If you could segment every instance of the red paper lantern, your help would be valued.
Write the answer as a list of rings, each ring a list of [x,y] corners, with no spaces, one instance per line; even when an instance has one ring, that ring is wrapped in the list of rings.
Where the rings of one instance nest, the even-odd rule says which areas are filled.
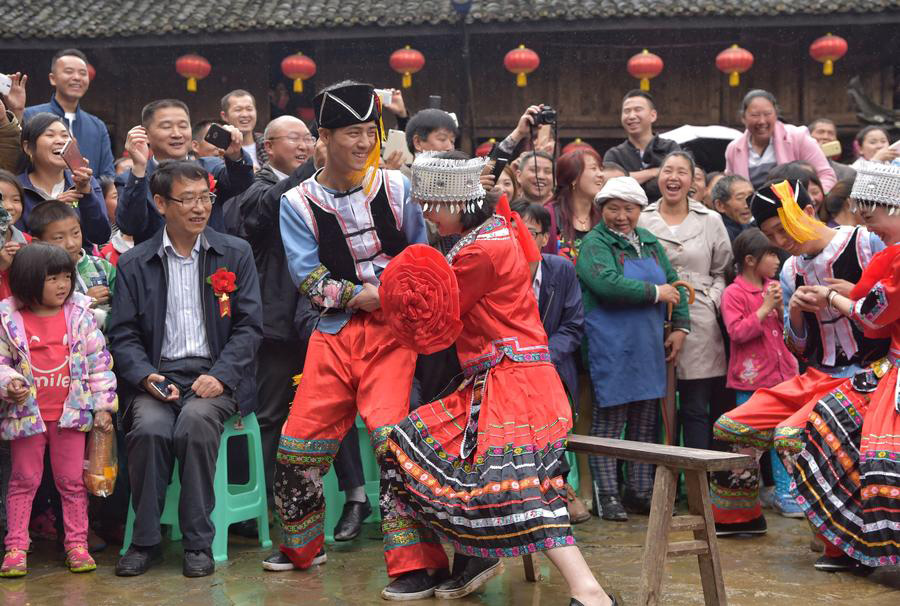
[[[517,48],[510,51],[505,55],[504,62],[504,67],[510,72],[517,75],[516,83],[518,87],[525,87],[527,84],[527,75],[537,69],[540,64],[540,58],[536,52],[522,45]]]
[[[92,83],[96,77],[96,70],[92,64],[88,63],[87,62],[87,67],[89,83]]]
[[[478,146],[475,151],[475,157],[483,157],[489,155],[493,147],[496,143],[496,138],[491,138],[486,141]]]
[[[581,138],[577,138],[565,146],[564,146],[562,150],[562,154],[571,153],[569,152],[585,150],[596,151],[591,145],[585,142]]]
[[[724,50],[717,55],[715,63],[717,68],[721,71],[729,75],[729,85],[736,88],[740,82],[740,74],[745,72],[752,67],[754,60],[754,56],[750,52],[734,43],[730,48]]]
[[[650,84],[649,80],[657,76],[662,72],[664,65],[663,59],[645,49],[642,52],[635,55],[630,58],[627,64],[627,70],[631,76],[640,80],[640,90],[645,91],[650,91]]]
[[[810,46],[810,53],[811,57],[818,61],[823,63],[823,75],[828,76],[833,75],[834,63],[845,55],[848,49],[848,44],[846,40],[841,37],[829,33],[817,39]]]
[[[197,81],[207,77],[211,71],[211,66],[209,62],[201,56],[194,54],[188,54],[177,58],[175,66],[178,74],[187,79],[187,91],[192,92],[197,92]]]
[[[421,52],[407,45],[403,48],[392,53],[389,60],[390,67],[395,71],[402,74],[402,88],[410,88],[412,84],[412,74],[416,73],[422,69],[425,64],[425,60],[424,56]]]
[[[298,93],[303,92],[303,80],[309,79],[315,75],[317,68],[315,61],[299,52],[283,59],[281,63],[281,70],[286,77],[293,80],[293,92]]]

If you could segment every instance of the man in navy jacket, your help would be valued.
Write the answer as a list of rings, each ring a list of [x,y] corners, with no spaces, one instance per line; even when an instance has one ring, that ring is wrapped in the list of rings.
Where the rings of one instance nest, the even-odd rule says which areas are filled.
[[[97,117],[81,109],[80,101],[89,88],[89,81],[86,55],[76,49],[65,49],[56,53],[52,59],[49,79],[54,91],[48,103],[33,106],[25,109],[23,122],[27,122],[33,115],[42,112],[50,112],[62,118],[72,136],[77,140],[82,156],[88,159],[94,175],[98,180],[102,175],[115,176],[114,163],[108,130],[104,122]]]
[[[151,237],[165,224],[157,209],[149,188],[150,180],[159,163],[165,160],[185,160],[191,150],[191,128],[189,110],[184,102],[173,99],[164,99],[148,103],[142,110],[141,125],[131,128],[126,139],[126,149],[133,161],[133,168],[119,177],[125,184],[118,201],[115,220],[121,231],[134,237],[137,245]],[[225,201],[247,189],[253,183],[253,167],[251,159],[242,149],[240,132],[232,126],[224,126],[231,132],[232,140],[225,152],[224,162],[217,158],[199,158],[196,162],[213,177],[217,203],[213,206],[208,225],[219,232],[226,232],[223,209]]]
[[[566,389],[574,402],[578,396],[577,370],[574,357],[584,336],[584,315],[581,291],[573,263],[560,255],[543,254],[541,263],[535,274],[534,281],[540,316],[548,338],[551,357]],[[517,203],[512,209],[518,212],[540,248],[546,245],[550,228],[550,213],[541,205],[526,203]]]
[[[216,531],[209,517],[215,505],[213,481],[220,440],[225,421],[239,410],[243,415],[253,411],[256,403],[255,358],[262,335],[262,315],[257,272],[249,244],[206,227],[215,198],[209,191],[208,173],[192,161],[163,162],[149,184],[160,216],[164,217],[164,228],[120,257],[107,339],[118,373],[135,518],[132,546],[116,565],[117,576],[142,575],[160,555],[160,516],[175,458],[179,463],[181,478],[179,517],[184,549],[183,575],[190,577],[205,576],[214,572],[211,545]]]

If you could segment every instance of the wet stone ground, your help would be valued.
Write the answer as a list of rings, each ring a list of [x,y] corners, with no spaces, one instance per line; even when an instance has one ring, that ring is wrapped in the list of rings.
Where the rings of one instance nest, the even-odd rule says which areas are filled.
[[[51,606],[162,605],[211,606],[250,605],[268,606],[329,605],[385,605],[379,594],[386,582],[378,525],[368,525],[355,542],[328,546],[328,563],[305,572],[272,573],[261,570],[260,561],[266,555],[249,540],[232,537],[229,561],[218,565],[214,576],[190,580],[182,577],[180,543],[167,544],[165,561],[141,577],[124,579],[112,574],[117,552],[110,549],[98,555],[98,571],[75,576],[64,569],[61,556],[50,543],[35,543],[28,576],[18,580],[0,579],[0,606]],[[855,606],[900,606],[900,568],[882,569],[867,578],[817,572],[811,567],[818,555],[809,551],[810,533],[805,522],[768,513],[769,533],[764,538],[719,540],[729,604],[733,606],[822,606],[851,604]],[[602,584],[619,598],[620,604],[631,606],[637,603],[642,549],[647,518],[635,515],[628,523],[604,522],[596,518],[576,527],[576,538]],[[505,560],[505,572],[478,593],[456,602],[459,606],[481,605],[566,606],[569,602],[564,582],[545,557],[537,557],[544,579],[536,584],[525,582],[520,560]],[[695,557],[669,561],[664,578],[663,599],[664,605],[690,606],[704,604]],[[442,599],[414,602],[424,606],[447,605]]]

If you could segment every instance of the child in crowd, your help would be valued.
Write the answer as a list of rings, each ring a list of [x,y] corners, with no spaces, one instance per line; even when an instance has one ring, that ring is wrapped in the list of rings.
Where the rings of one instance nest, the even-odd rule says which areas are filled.
[[[119,256],[134,247],[134,240],[130,235],[124,234],[115,224],[111,224],[111,240],[103,246],[99,252],[101,257],[116,267]],[[112,178],[104,175],[100,180],[101,187],[106,205],[108,216],[114,219],[118,202],[118,191]]]
[[[105,259],[88,254],[83,248],[82,230],[78,213],[69,205],[57,200],[47,200],[34,207],[27,221],[29,231],[36,240],[63,248],[69,255],[75,264],[76,270],[73,277],[75,291],[93,299],[91,306],[99,327],[104,330],[114,288],[116,272],[115,267]]]
[[[769,388],[798,375],[798,363],[783,341],[783,304],[781,287],[776,278],[780,263],[775,247],[758,228],[751,228],[742,232],[732,243],[737,277],[725,290],[722,299],[722,316],[730,338],[730,359],[727,377],[727,387],[736,390],[736,403],[740,405],[747,401],[756,389]],[[773,452],[771,458],[772,471],[776,486],[774,508],[786,517],[801,517],[801,510],[790,493],[790,478],[777,454]]]
[[[61,497],[65,534],[66,564],[71,572],[87,572],[97,568],[87,549],[87,496],[82,477],[85,436],[95,422],[102,431],[112,431],[111,413],[117,410],[116,379],[111,369],[112,361],[90,309],[90,299],[73,291],[74,261],[56,246],[33,243],[17,253],[10,270],[10,279],[13,296],[0,303],[0,439],[11,441],[12,473],[8,489],[6,551],[0,571],[0,577],[20,577],[27,573],[26,553],[30,545],[28,526],[32,503],[42,475],[45,449],[49,446],[53,478]]]
[[[16,176],[7,171],[0,169],[0,204],[3,209],[0,213],[0,263],[0,300],[11,295],[8,279],[8,271],[17,250],[31,240],[30,236],[21,232],[14,224],[22,217],[23,207],[24,191]]]

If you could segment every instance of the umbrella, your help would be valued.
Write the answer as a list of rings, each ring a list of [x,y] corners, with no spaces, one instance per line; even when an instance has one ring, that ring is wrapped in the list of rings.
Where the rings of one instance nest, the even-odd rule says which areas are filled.
[[[717,125],[702,126],[684,125],[666,133],[662,133],[660,137],[675,141],[684,149],[689,150],[693,155],[698,165],[708,172],[725,170],[725,150],[729,142],[741,136],[742,132],[733,128]]]
[[[666,393],[662,403],[662,409],[663,423],[666,435],[666,445],[676,445],[676,376],[674,362],[666,362]],[[673,287],[683,286],[688,292],[688,305],[693,304],[695,299],[695,290],[687,281],[677,281],[672,284]],[[669,302],[667,319],[664,330],[664,338],[668,339],[672,331],[671,319],[674,305]]]

